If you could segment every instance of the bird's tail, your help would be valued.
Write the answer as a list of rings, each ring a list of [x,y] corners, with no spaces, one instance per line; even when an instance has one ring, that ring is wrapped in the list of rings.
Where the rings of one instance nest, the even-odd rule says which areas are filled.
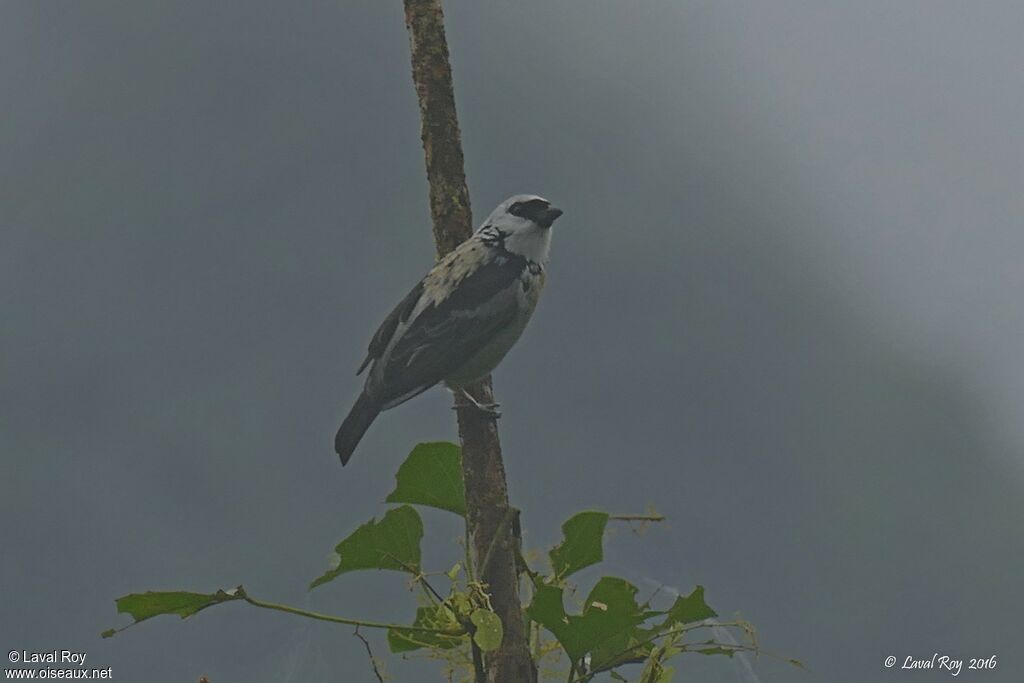
[[[335,439],[335,449],[340,457],[342,465],[347,464],[353,452],[369,427],[381,411],[381,405],[369,398],[366,393],[361,393],[359,397],[337,432]]]

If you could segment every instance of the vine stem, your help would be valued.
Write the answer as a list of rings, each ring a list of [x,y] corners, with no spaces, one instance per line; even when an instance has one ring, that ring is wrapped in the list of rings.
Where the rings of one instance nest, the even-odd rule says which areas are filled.
[[[457,637],[467,634],[465,630],[439,629],[427,627],[403,625],[342,617],[315,612],[277,603],[261,600],[244,594],[242,598],[245,602],[260,608],[283,612],[312,619],[361,627],[384,629],[394,629],[406,631],[428,632],[433,634]]]
[[[468,615],[462,615],[456,612],[456,617],[470,637],[470,644],[475,675],[475,683],[486,683],[486,670],[484,664],[482,652],[473,637],[475,633],[475,627]],[[404,567],[408,571],[415,573],[417,581],[422,585],[427,596],[432,599],[436,598],[436,605],[444,604],[444,599],[431,585],[422,573],[416,572],[414,568],[388,553],[389,557]]]
[[[483,656],[482,652],[475,642],[471,638],[471,649],[475,678],[475,683],[486,683],[486,669],[484,665]]]
[[[772,655],[759,648],[749,645],[721,643],[703,643],[686,645],[684,644],[679,645],[680,652],[692,652],[697,653],[714,648],[719,648],[733,652],[748,652],[756,654],[761,654]],[[578,678],[570,678],[566,683],[588,683],[597,675],[610,669],[603,669],[590,672]],[[775,657],[785,661],[785,658],[774,655]]]
[[[383,555],[403,567],[403,569],[413,575],[415,581],[421,585],[427,597],[437,604],[444,603],[444,598],[433,587],[426,579],[426,575],[418,569],[389,553],[383,553]]]
[[[736,621],[730,622],[711,622],[703,621],[668,630],[630,647],[614,655],[611,659],[617,660],[642,647],[652,644],[662,638],[679,635],[701,628],[732,627],[745,628],[745,622]],[[678,645],[681,652],[698,652],[714,648],[719,648],[736,652],[749,652],[770,657],[782,661],[794,662],[792,660],[759,647],[756,643],[751,645],[714,642],[709,642],[682,644]],[[567,683],[588,683],[597,675],[609,669],[597,669],[584,674],[576,679],[571,674]]]
[[[373,671],[379,683],[385,683],[384,678],[378,667],[376,658],[374,656],[369,642],[360,632],[357,625],[353,635],[362,642],[369,658]]]
[[[655,643],[658,639],[679,635],[700,628],[712,628],[717,626],[726,627],[737,625],[739,622],[709,623],[705,623],[701,622],[684,626],[676,629],[671,629],[656,635],[644,641],[638,643],[613,655],[612,660],[617,660],[640,648]],[[583,683],[590,680],[603,670],[595,670],[581,678],[577,679],[577,683]],[[573,683],[572,678],[569,683]]]
[[[629,514],[615,515],[613,514],[608,517],[609,520],[624,521],[640,521],[661,522],[666,519],[664,515],[658,514]]]

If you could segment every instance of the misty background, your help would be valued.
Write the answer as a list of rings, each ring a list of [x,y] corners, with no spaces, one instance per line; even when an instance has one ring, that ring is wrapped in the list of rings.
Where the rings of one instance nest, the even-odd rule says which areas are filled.
[[[558,541],[561,521],[588,506],[635,513],[652,504],[670,520],[639,538],[621,526],[606,540],[604,573],[621,575],[649,591],[662,582],[686,593],[700,582],[718,613],[752,620],[765,649],[806,662],[807,673],[772,659],[681,658],[678,679],[728,682],[946,680],[949,673],[885,670],[884,656],[999,657],[996,671],[961,673],[987,682],[1020,680],[1024,494],[1024,313],[1024,50],[1021,3],[932,1],[448,1],[446,17],[475,221],[513,192],[538,192],[560,206],[546,293],[528,332],[494,375],[512,500],[522,511],[527,547],[544,548]],[[10,650],[78,649],[120,681],[371,681],[366,653],[347,628],[230,604],[188,619],[158,618],[103,641],[99,632],[131,621],[115,612],[114,597],[152,589],[213,590],[242,583],[255,596],[328,612],[380,620],[411,620],[415,599],[395,572],[351,574],[307,594],[338,540],[383,510],[396,468],[417,441],[456,438],[448,393],[437,389],[380,417],[345,470],[332,451],[333,432],[361,386],[354,374],[375,326],[433,262],[418,117],[401,2],[150,2],[7,0],[0,5],[0,387],[0,533],[0,644]],[[448,514],[426,511],[425,564],[447,570],[460,529]],[[440,681],[437,665],[390,656],[379,632],[371,640],[396,681]],[[579,575],[585,590],[599,573]]]

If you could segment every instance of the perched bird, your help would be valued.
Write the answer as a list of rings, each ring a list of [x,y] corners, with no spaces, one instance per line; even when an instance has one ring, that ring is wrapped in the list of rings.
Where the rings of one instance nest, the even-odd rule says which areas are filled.
[[[492,372],[521,335],[536,306],[544,283],[553,222],[564,213],[537,195],[516,195],[499,204],[475,234],[438,262],[385,319],[370,342],[367,355],[356,374],[370,368],[362,392],[336,434],[335,447],[343,465],[347,463],[361,438],[379,413],[404,402],[442,381],[452,390],[463,395],[473,406],[494,418],[496,405],[480,404],[464,387]]]

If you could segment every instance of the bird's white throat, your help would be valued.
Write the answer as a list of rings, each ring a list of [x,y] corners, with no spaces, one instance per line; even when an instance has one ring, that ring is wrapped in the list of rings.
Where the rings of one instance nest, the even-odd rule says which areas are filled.
[[[504,246],[510,252],[522,256],[530,261],[542,264],[546,264],[548,260],[551,241],[551,228],[544,228],[534,225],[512,231],[504,238]]]

